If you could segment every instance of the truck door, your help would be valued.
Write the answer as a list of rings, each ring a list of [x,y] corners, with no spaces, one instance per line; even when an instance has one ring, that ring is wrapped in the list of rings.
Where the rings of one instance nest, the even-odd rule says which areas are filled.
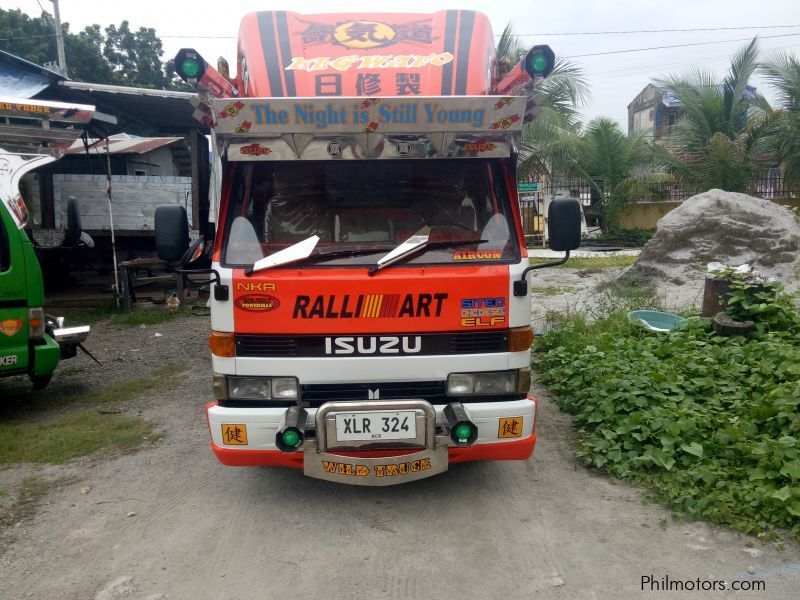
[[[29,333],[27,319],[26,276],[21,237],[24,233],[12,220],[5,206],[0,201],[0,375],[13,371],[26,371],[29,364]]]

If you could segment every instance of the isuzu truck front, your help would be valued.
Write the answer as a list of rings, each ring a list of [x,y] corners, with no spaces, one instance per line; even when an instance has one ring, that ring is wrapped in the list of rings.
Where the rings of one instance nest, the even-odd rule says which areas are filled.
[[[526,278],[529,269],[518,204],[515,166],[523,123],[531,107],[529,96],[491,95],[498,88],[492,31],[485,15],[470,11],[444,11],[431,14],[315,15],[263,11],[245,16],[240,29],[237,78],[224,78],[191,49],[180,52],[175,63],[180,73],[227,95],[211,98],[206,109],[223,170],[212,255],[211,332],[214,401],[206,407],[212,450],[223,464],[295,467],[314,477],[354,484],[385,485],[423,478],[444,471],[454,462],[529,458],[536,442],[537,401],[530,395],[531,300]],[[579,206],[555,202],[549,227],[557,250],[577,246]],[[529,82],[553,55],[546,49],[505,77]]]

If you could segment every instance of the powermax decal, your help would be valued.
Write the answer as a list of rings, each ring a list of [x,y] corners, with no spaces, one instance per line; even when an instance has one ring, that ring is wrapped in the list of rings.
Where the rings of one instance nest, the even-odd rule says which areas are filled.
[[[238,297],[235,301],[236,307],[242,310],[250,312],[268,312],[277,309],[280,305],[280,301],[275,296],[267,295],[248,294]]]

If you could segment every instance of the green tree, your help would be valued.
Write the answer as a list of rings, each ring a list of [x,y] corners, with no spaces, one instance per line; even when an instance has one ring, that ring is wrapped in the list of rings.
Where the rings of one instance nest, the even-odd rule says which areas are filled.
[[[794,55],[783,52],[778,52],[769,56],[762,66],[762,73],[777,93],[777,105],[769,117],[769,121],[765,126],[763,150],[769,153],[780,166],[786,183],[791,186],[800,186],[800,60]]]
[[[105,42],[103,48],[103,55],[111,66],[115,82],[121,85],[155,88],[165,88],[169,83],[169,78],[166,77],[161,59],[163,52],[161,40],[157,37],[154,29],[142,27],[135,31],[131,31],[128,21],[123,21],[119,27],[110,24],[105,30]]]
[[[163,51],[162,43],[153,28],[141,27],[135,31],[131,30],[128,21],[124,21],[118,26],[110,25],[103,30],[98,24],[88,26],[76,34],[70,32],[68,23],[62,24],[69,77],[79,81],[163,89],[172,89],[180,86],[162,61]],[[42,64],[54,61],[56,54],[55,35],[45,12],[41,17],[32,18],[18,10],[0,10],[0,48],[37,64]]]
[[[0,10],[0,49],[40,65],[55,59],[55,36],[51,27],[41,18],[32,18],[18,9],[12,10]]]
[[[698,192],[714,188],[742,192],[747,191],[749,179],[760,166],[757,146],[764,133],[770,108],[767,102],[760,94],[752,92],[748,84],[759,65],[757,38],[737,52],[732,59],[728,73],[720,82],[712,72],[699,69],[685,76],[671,76],[655,82],[662,88],[675,94],[682,104],[681,117],[658,151],[659,162],[666,170],[674,175],[687,191]]]

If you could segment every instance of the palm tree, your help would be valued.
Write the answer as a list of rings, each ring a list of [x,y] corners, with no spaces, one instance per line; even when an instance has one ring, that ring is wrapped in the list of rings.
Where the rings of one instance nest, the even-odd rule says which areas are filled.
[[[747,85],[758,67],[758,44],[756,38],[734,55],[728,72],[720,83],[711,72],[699,69],[686,76],[671,76],[656,82],[663,89],[674,94],[682,104],[682,116],[666,139],[667,144],[658,147],[658,156],[662,165],[679,180],[685,189],[692,191],[704,191],[711,188],[718,188],[730,191],[746,191],[754,171],[759,168],[756,146],[764,133],[770,108],[765,99]]]
[[[769,123],[765,126],[764,145],[766,151],[771,153],[775,161],[780,164],[785,183],[791,186],[800,186],[800,61],[797,57],[785,52],[773,53],[763,64],[761,71],[777,93],[777,107],[770,116]]]
[[[625,206],[635,198],[651,194],[652,186],[671,179],[671,176],[663,173],[650,173],[649,168],[652,161],[652,147],[647,133],[642,132],[626,137],[618,122],[608,117],[598,117],[590,122],[581,133],[578,151],[578,161],[571,167],[573,172],[590,181],[601,198],[602,224],[605,233],[616,233],[619,228],[619,218]]]

